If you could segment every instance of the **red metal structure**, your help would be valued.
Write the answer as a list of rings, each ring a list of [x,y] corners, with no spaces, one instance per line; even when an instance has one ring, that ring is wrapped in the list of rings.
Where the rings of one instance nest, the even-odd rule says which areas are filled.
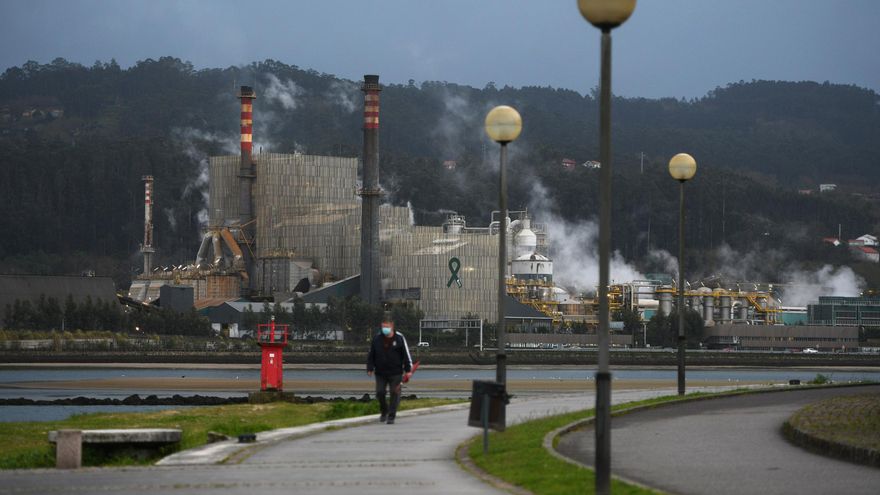
[[[283,391],[283,348],[287,345],[288,337],[288,325],[284,324],[277,325],[273,316],[269,324],[258,324],[257,341],[262,350],[261,373],[261,391]]]

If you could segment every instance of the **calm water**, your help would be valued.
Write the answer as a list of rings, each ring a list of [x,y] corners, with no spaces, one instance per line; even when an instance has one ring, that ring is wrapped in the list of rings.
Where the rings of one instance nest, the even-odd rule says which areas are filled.
[[[232,380],[259,380],[259,369],[227,369],[167,368],[79,368],[0,368],[0,398],[58,399],[82,396],[100,398],[123,398],[132,394],[144,396],[152,394],[162,397],[178,394],[183,395],[242,396],[243,392],[210,390],[204,391],[175,391],[160,389],[44,389],[10,388],[14,382],[39,382],[123,378],[202,378]],[[838,382],[871,380],[880,382],[880,369],[861,371],[845,371],[825,369],[752,369],[725,368],[721,369],[688,369],[687,380],[710,380],[714,381],[782,383],[795,378],[805,383],[821,373]],[[75,414],[110,411],[116,412],[156,410],[182,406],[0,406],[0,422],[21,421],[45,421],[62,419]],[[594,378],[595,369],[584,367],[556,367],[548,369],[534,367],[508,367],[508,378],[512,380],[541,380],[588,381]],[[418,370],[417,378],[427,380],[450,380],[468,382],[476,379],[491,380],[495,378],[495,367],[439,369],[425,367]],[[285,378],[321,382],[368,380],[361,369],[329,369],[285,369]],[[613,379],[674,381],[677,375],[674,368],[659,369],[613,369]],[[350,396],[350,393],[322,394],[328,397],[336,395]]]

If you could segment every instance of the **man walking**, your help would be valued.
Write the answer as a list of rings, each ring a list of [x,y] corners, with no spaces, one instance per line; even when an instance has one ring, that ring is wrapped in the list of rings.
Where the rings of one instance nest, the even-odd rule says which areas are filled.
[[[373,339],[367,360],[367,373],[371,376],[375,374],[376,388],[376,395],[380,408],[380,422],[394,423],[401,392],[401,384],[405,372],[407,380],[410,376],[412,369],[412,361],[405,337],[400,333],[394,331],[393,324],[389,322],[383,322],[381,331]],[[390,405],[386,400],[386,388],[390,389]]]

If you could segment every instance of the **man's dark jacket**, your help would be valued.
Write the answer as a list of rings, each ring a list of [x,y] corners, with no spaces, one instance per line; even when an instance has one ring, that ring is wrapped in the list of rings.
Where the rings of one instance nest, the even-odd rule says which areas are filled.
[[[367,361],[367,371],[374,372],[379,375],[388,376],[398,375],[404,372],[410,372],[412,368],[412,361],[406,341],[402,334],[395,332],[392,338],[391,344],[386,351],[383,344],[385,337],[382,333],[377,334],[374,338],[372,342]]]

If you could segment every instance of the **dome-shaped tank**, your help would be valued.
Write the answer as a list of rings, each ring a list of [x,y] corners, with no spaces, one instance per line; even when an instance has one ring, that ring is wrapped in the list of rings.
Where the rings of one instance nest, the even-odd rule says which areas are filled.
[[[552,289],[553,299],[557,301],[561,301],[569,299],[570,297],[569,293],[564,289],[555,285]]]
[[[531,253],[522,255],[517,257],[511,264],[511,272],[514,277],[518,279],[531,280],[539,279],[548,282],[552,281],[553,271],[553,261],[547,257],[537,253]]]

